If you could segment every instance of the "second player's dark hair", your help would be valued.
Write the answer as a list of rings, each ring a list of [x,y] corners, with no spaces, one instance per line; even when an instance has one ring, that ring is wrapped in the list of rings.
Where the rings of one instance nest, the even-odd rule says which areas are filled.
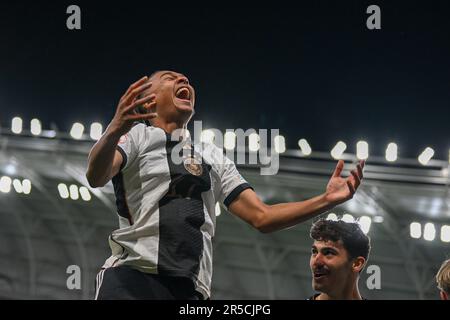
[[[361,256],[367,260],[371,249],[370,238],[363,232],[358,223],[348,223],[341,220],[335,221],[322,219],[321,219],[314,223],[310,231],[310,237],[317,241],[328,241],[330,240],[334,242],[341,240],[345,249],[348,251],[350,258],[355,258]]]

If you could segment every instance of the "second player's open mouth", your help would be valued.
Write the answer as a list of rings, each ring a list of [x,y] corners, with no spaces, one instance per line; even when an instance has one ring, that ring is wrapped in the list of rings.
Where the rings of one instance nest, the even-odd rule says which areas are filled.
[[[314,272],[313,275],[315,280],[319,280],[323,279],[328,276],[329,272],[323,271],[319,271],[321,272]]]

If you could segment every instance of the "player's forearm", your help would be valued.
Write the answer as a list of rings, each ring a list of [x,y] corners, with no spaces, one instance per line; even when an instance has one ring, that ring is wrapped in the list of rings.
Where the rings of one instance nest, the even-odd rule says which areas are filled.
[[[87,180],[92,187],[100,187],[105,185],[111,177],[111,173],[115,154],[118,142],[120,138],[120,134],[119,132],[108,127],[106,131],[93,147],[90,152],[88,159],[88,168],[86,174]]]
[[[334,205],[327,200],[325,194],[323,194],[304,201],[278,204],[268,206],[260,225],[259,230],[263,232],[271,232],[294,226],[295,225],[310,219],[332,208]]]

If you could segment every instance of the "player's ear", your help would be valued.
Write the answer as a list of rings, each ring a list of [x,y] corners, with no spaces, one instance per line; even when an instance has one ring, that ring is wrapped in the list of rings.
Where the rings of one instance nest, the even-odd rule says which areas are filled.
[[[359,273],[363,270],[364,266],[365,266],[366,260],[365,258],[360,256],[354,259],[352,264],[352,268],[354,272]]]

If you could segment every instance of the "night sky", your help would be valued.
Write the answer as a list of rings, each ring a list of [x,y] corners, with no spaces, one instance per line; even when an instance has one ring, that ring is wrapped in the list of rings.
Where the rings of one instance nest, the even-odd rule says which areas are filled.
[[[296,149],[298,138],[306,138],[314,150],[329,151],[339,139],[348,144],[347,152],[354,152],[356,141],[363,139],[369,142],[371,154],[383,156],[387,142],[398,142],[400,157],[416,157],[428,145],[435,149],[437,158],[447,159],[450,145],[450,6],[444,1],[354,1],[297,1],[296,6],[277,2],[243,5],[243,1],[235,3],[210,1],[208,5],[169,2],[164,6],[151,2],[124,1],[104,3],[58,1],[14,2],[0,3],[0,124],[9,128],[11,118],[17,115],[28,121],[34,117],[41,119],[45,130],[53,123],[59,130],[68,131],[74,121],[82,122],[87,126],[95,120],[107,124],[113,115],[119,98],[133,81],[156,70],[171,69],[186,74],[196,89],[197,97],[195,120],[203,120],[204,126],[222,129],[279,128],[289,147]],[[82,13],[82,30],[71,31],[66,28],[66,8],[71,4],[80,5]],[[366,29],[367,6],[374,3],[381,7],[381,30]]]

